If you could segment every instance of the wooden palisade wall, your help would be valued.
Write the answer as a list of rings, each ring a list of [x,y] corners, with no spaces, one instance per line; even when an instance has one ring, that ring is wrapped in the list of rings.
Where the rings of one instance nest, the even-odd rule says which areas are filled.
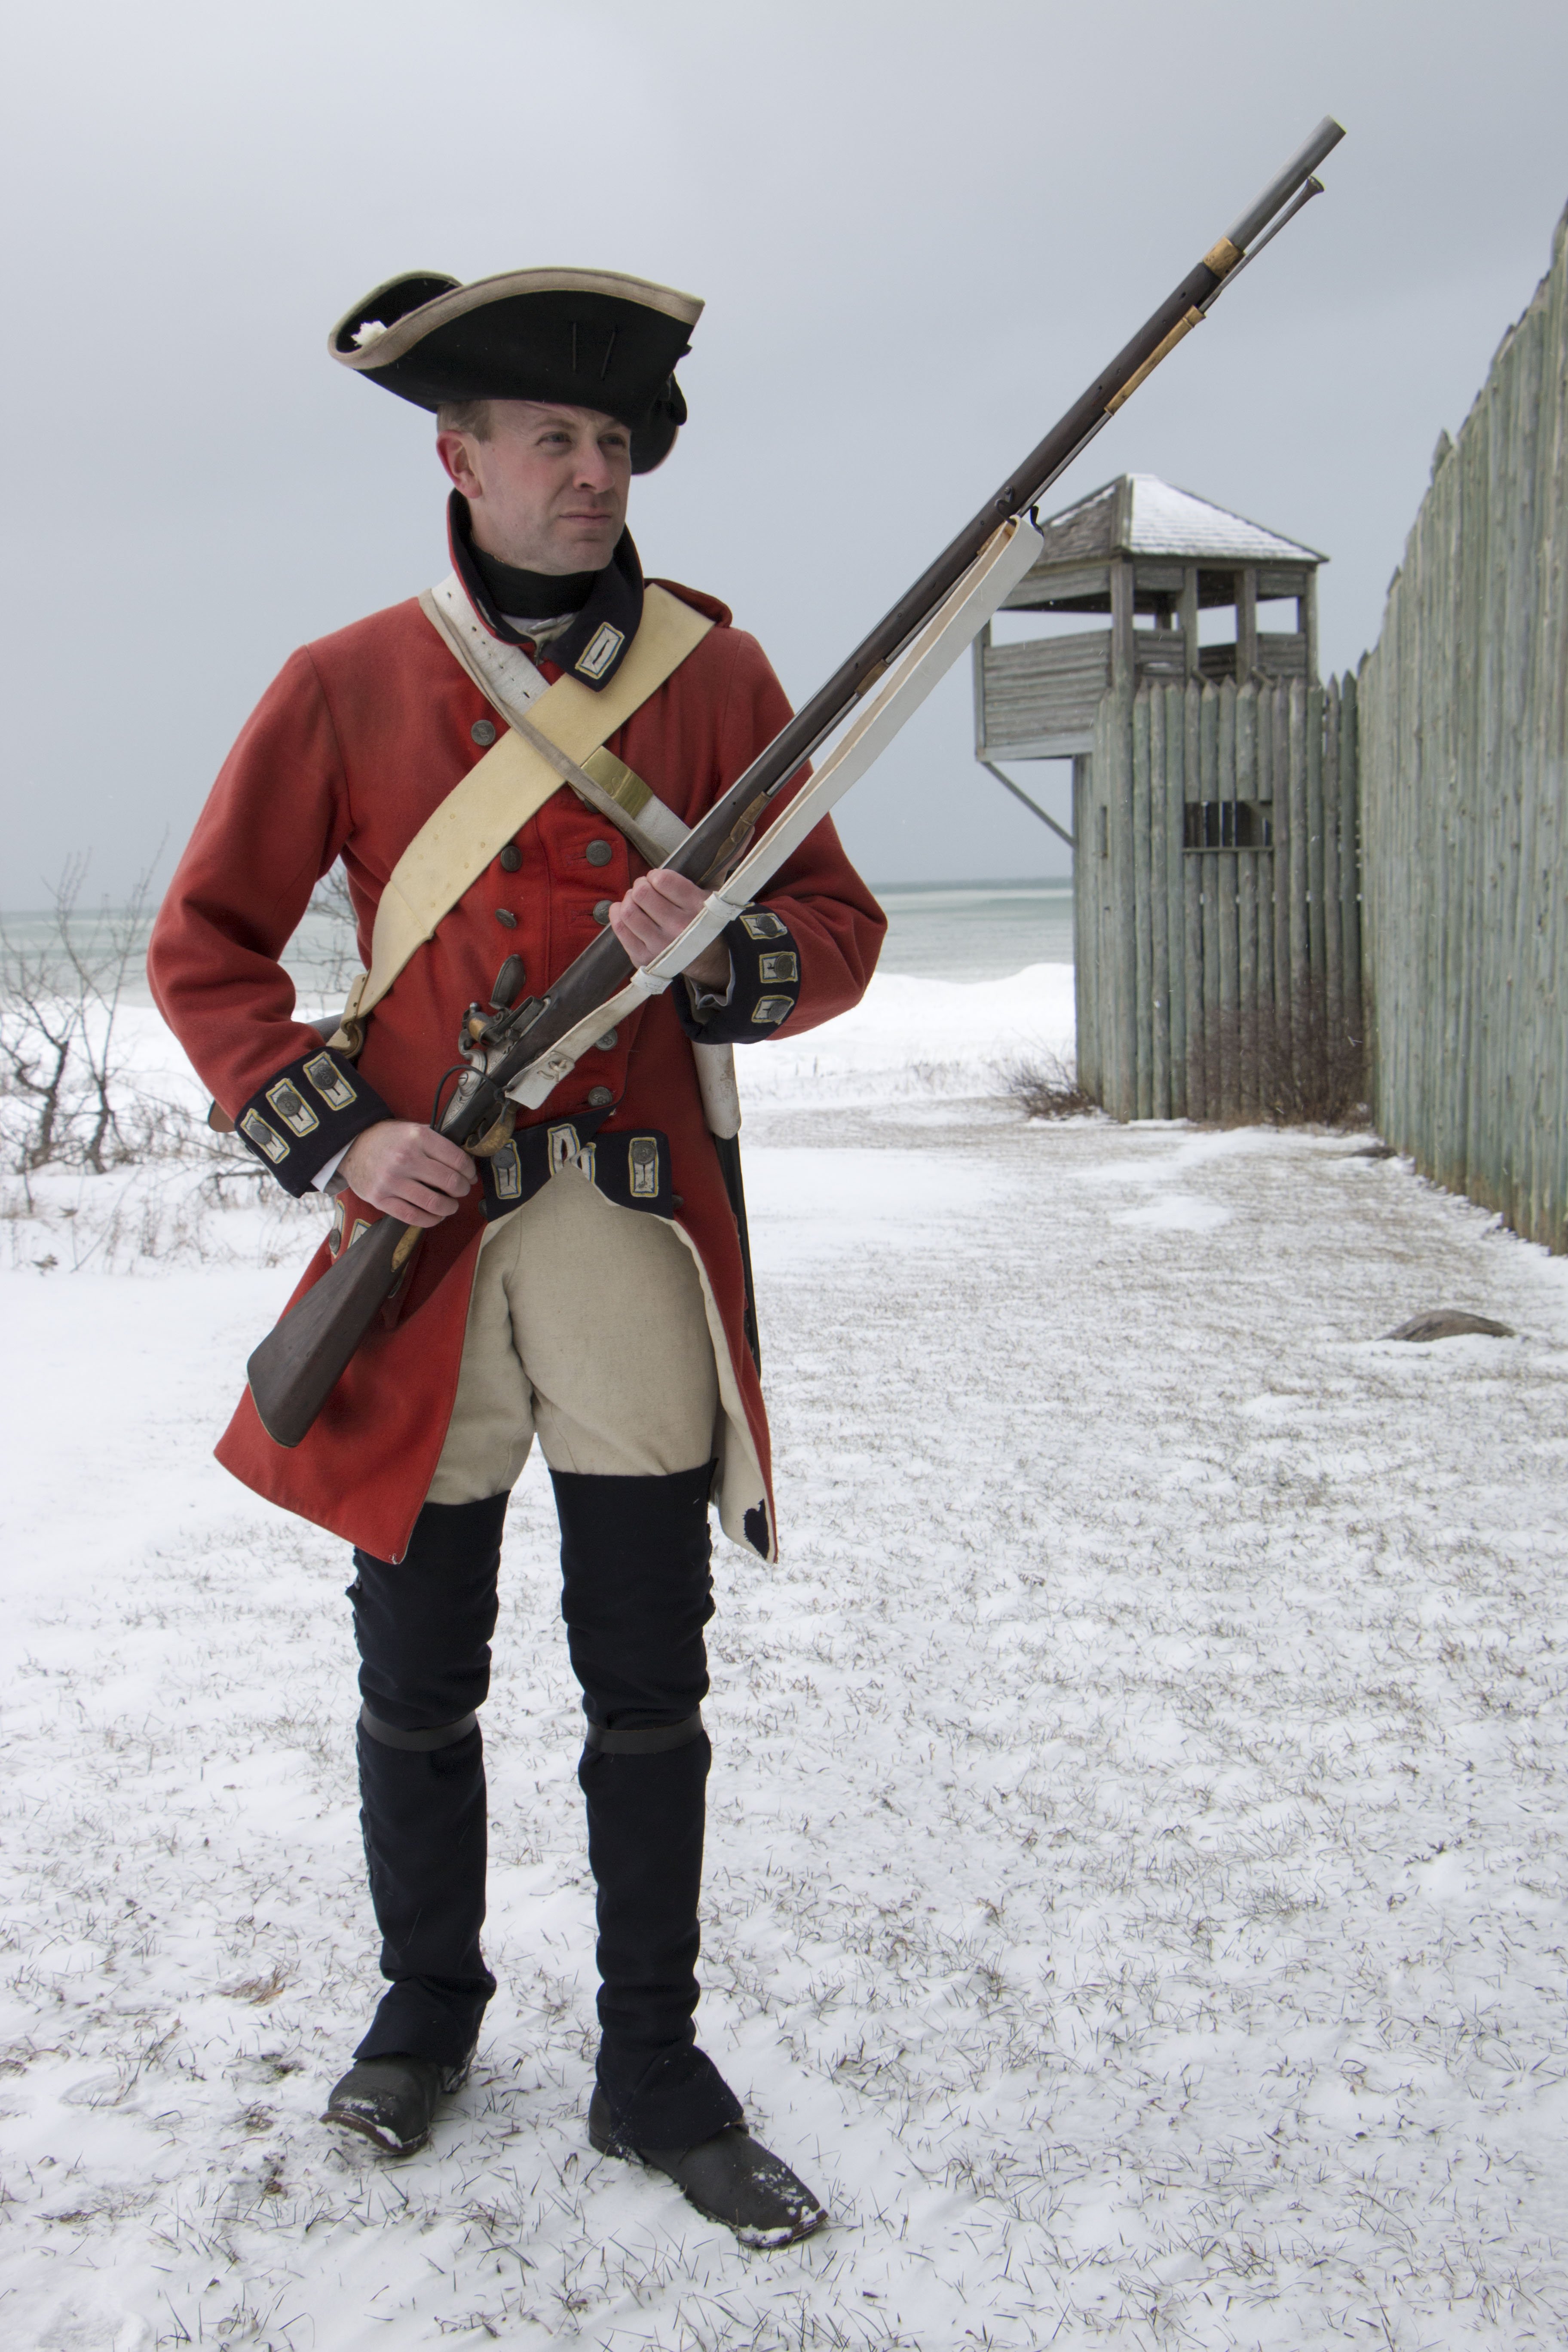
[[[1272,1068],[1322,1037],[1361,1034],[1361,940],[1356,837],[1356,687],[1229,682],[1152,686],[1106,695],[1099,707],[1093,758],[1075,761],[1078,1070],[1085,1087],[1118,1118],[1190,1117],[1231,1124],[1258,1116]]]
[[[1373,1108],[1380,1132],[1429,1176],[1497,1211],[1519,1232],[1560,1252],[1568,1246],[1568,214],[1558,226],[1551,270],[1500,352],[1456,445],[1440,442],[1431,483],[1389,593],[1381,637],[1361,670],[1364,856]]]

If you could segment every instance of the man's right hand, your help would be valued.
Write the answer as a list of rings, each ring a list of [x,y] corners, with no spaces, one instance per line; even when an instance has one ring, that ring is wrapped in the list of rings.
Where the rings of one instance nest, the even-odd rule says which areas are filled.
[[[478,1177],[474,1162],[459,1147],[435,1130],[416,1123],[387,1119],[363,1130],[345,1153],[338,1171],[354,1193],[377,1210],[415,1227],[430,1228],[453,1213]]]

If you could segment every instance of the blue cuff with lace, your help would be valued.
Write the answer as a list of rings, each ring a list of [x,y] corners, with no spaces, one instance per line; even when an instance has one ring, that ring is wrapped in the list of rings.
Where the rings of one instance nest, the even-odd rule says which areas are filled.
[[[256,1093],[238,1113],[235,1128],[247,1147],[293,1197],[302,1197],[311,1190],[320,1171],[368,1127],[393,1118],[394,1113],[347,1058],[324,1047],[287,1066]]]
[[[731,982],[727,998],[721,999],[692,984],[674,992],[677,1013],[688,1035],[699,1042],[733,1045],[754,1042],[775,1033],[795,1009],[799,995],[800,959],[795,940],[781,917],[766,908],[748,908],[721,935],[731,955]]]

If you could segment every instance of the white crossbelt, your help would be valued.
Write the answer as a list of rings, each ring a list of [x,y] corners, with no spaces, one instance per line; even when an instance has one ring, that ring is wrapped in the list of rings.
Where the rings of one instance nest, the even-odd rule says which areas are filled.
[[[633,841],[650,864],[662,863],[687,830],[639,779],[605,749],[605,740],[663,684],[712,626],[711,621],[657,585],[647,590],[641,625],[615,678],[597,692],[567,676],[547,685],[525,655],[488,636],[454,580],[420,598],[427,618],[468,674],[508,720],[507,731],[445,798],[402,854],[383,888],[374,928],[370,970],[353,982],[334,1045],[357,1052],[355,1024],[363,1023],[420,947],[504,845],[566,780]],[[508,659],[497,666],[513,709],[496,698],[481,675],[479,635]],[[447,591],[454,587],[473,625],[460,626]]]
[[[630,840],[650,865],[659,865],[686,838],[688,828],[643,781],[605,748],[605,740],[663,683],[714,624],[656,584],[646,589],[642,623],[616,679],[597,693],[567,676],[550,685],[522,649],[497,639],[480,622],[455,572],[421,596],[421,608],[462,668],[506,721],[509,731],[466,776],[405,851],[384,888],[374,927],[370,971],[354,982],[334,1044],[357,1052],[363,1022],[409,960],[501,846],[564,781]],[[696,1044],[694,1054],[707,1124],[719,1136],[733,1135],[741,1123],[731,1048]],[[551,732],[526,715],[538,703],[551,712]]]
[[[661,863],[685,839],[688,828],[647,786],[600,747],[581,764],[528,719],[529,706],[551,690],[538,668],[521,646],[509,645],[493,635],[476,613],[456,572],[421,596],[422,608],[474,683],[512,728],[590,805],[620,829],[651,865]],[[609,770],[609,775],[595,775],[595,764]],[[668,592],[655,590],[648,593],[663,598]]]

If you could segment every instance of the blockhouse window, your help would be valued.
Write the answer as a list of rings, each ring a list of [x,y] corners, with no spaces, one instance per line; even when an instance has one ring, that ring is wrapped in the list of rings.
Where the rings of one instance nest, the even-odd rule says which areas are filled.
[[[1207,803],[1188,802],[1184,807],[1184,847],[1189,851],[1229,849],[1259,849],[1272,847],[1271,814],[1265,805],[1252,801],[1228,800]]]

